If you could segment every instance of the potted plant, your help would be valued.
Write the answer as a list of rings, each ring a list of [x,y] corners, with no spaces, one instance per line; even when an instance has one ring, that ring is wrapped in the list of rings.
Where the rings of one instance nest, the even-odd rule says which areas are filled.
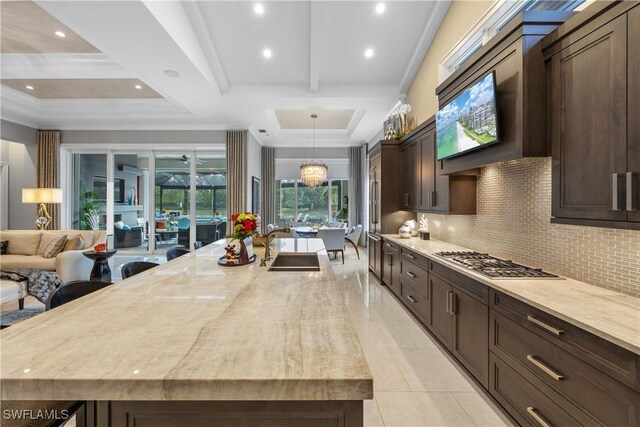
[[[240,247],[238,254],[234,254],[235,250],[233,246],[228,246],[226,258],[229,260],[235,255],[237,258],[238,264],[244,264],[250,262],[246,244],[251,244],[251,238],[257,234],[257,224],[259,219],[259,215],[249,212],[233,214],[229,219],[233,224],[232,233],[226,236],[232,240],[238,240]]]

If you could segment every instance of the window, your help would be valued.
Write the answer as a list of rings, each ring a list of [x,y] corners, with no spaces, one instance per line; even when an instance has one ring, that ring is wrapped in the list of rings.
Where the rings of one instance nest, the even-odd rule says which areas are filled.
[[[466,60],[481,48],[485,44],[516,15],[522,12],[535,11],[570,11],[582,8],[589,0],[497,0],[478,21],[465,36],[456,43],[448,54],[439,62],[439,82],[443,81],[463,65]]]
[[[317,187],[308,187],[297,180],[278,180],[276,184],[277,188],[276,196],[277,218],[278,226],[286,226],[292,221],[300,221],[312,224],[324,224],[335,221],[348,221],[348,180],[330,180]]]

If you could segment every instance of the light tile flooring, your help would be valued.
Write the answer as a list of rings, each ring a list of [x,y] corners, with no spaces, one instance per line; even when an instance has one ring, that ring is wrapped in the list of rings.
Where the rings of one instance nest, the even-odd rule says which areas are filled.
[[[361,251],[361,260],[357,259],[354,253],[348,249],[343,266],[340,261],[332,261],[332,265],[343,292],[344,298],[374,378],[374,399],[364,403],[365,413],[365,426],[457,426],[508,426],[512,425],[469,377],[418,323],[385,287],[368,271],[366,251]],[[133,260],[146,260],[154,262],[165,262],[164,257],[115,256],[112,269],[114,282],[119,280],[119,266]],[[25,305],[40,304],[29,296]]]

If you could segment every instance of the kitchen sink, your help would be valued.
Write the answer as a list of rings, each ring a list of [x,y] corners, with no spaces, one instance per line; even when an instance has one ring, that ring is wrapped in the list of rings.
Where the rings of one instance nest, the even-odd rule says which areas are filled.
[[[317,253],[279,252],[267,270],[269,271],[320,271],[319,261]]]

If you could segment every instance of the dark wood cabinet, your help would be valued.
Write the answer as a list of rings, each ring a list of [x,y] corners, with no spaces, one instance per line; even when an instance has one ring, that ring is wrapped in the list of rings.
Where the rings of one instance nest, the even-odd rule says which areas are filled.
[[[370,233],[368,241],[369,261],[369,269],[373,272],[375,276],[379,279],[381,278],[382,270],[382,249],[381,245],[382,243],[381,238],[374,235]]]
[[[550,138],[552,142],[553,169],[552,176],[552,214],[556,222],[640,229],[638,207],[638,125],[640,121],[638,83],[640,38],[639,7],[629,10],[629,2],[615,3],[603,2],[589,8],[593,20],[585,22],[583,17],[577,16],[544,39],[544,50],[547,61],[547,74],[550,97]]]
[[[381,156],[378,155],[370,158],[369,179],[369,232],[378,235],[380,232],[381,203],[380,205],[381,195],[380,175],[381,173]]]
[[[640,7],[636,7],[628,13],[628,74],[629,78],[627,86],[628,94],[628,119],[627,124],[628,128],[627,177],[627,186],[628,190],[627,203],[628,220],[640,224],[640,77]]]
[[[389,242],[383,241],[382,247],[383,253],[383,265],[382,282],[390,288],[396,295],[401,296],[401,279],[400,281],[401,268],[399,256],[399,251],[396,245]]]
[[[450,299],[452,288],[447,282],[434,275],[430,275],[428,288],[429,292],[430,309],[428,325],[427,325],[430,330],[447,348],[451,349],[453,323],[449,309]]]
[[[488,309],[487,304],[466,293],[449,281],[442,278],[432,272],[429,278],[429,288],[430,310],[428,327],[480,383],[488,388]]]
[[[453,320],[452,335],[452,346],[451,350],[457,358],[476,378],[483,386],[488,387],[489,368],[488,363],[488,323],[489,311],[487,305],[459,290],[453,288],[451,299],[451,312]]]
[[[476,214],[476,179],[480,172],[476,169],[467,171],[463,174],[449,175],[441,175],[441,162],[436,161],[435,116],[431,118],[403,138],[401,148],[402,169],[401,194],[402,198],[400,208],[406,210],[451,214]]]
[[[420,145],[418,140],[413,140],[401,146],[400,150],[401,164],[401,168],[400,173],[402,177],[401,184],[401,208],[408,210],[415,210],[419,208],[420,204]]]

